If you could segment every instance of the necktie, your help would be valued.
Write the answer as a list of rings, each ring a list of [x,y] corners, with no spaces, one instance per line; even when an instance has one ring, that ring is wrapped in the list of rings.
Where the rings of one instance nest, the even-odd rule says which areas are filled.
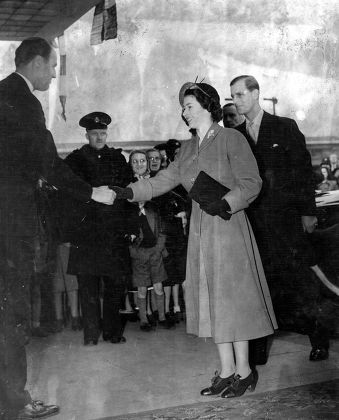
[[[252,139],[255,143],[257,142],[256,135],[253,125],[253,122],[249,122],[247,125],[247,132]]]

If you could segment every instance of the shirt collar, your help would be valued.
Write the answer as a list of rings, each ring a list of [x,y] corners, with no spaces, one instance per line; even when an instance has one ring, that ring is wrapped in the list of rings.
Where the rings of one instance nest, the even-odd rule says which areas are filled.
[[[33,92],[34,88],[32,84],[25,76],[18,72],[15,73],[22,77],[28,86],[31,92]]]
[[[259,128],[263,117],[264,112],[261,108],[260,110],[253,120],[251,121],[246,118],[246,126],[247,128],[250,124],[252,127],[256,127]]]

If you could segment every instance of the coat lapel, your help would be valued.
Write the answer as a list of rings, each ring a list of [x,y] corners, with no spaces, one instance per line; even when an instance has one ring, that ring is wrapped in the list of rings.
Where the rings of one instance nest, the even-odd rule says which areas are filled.
[[[246,127],[246,121],[243,122],[243,123],[236,127],[236,131],[237,130],[242,133],[247,140],[253,152],[255,150],[256,144],[252,138],[248,133]]]
[[[199,153],[207,147],[214,139],[222,128],[218,123],[214,122],[207,132],[205,136],[200,145],[199,149]]]
[[[271,143],[272,139],[272,127],[270,115],[264,111],[258,135],[257,146],[259,148],[266,145],[267,143]]]

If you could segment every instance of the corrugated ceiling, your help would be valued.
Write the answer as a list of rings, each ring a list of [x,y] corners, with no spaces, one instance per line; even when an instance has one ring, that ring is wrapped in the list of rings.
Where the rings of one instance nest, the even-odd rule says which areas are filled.
[[[0,40],[20,41],[27,37],[39,35],[49,38],[53,38],[59,35],[69,26],[99,2],[100,0],[23,0],[9,0],[7,1],[0,1]]]

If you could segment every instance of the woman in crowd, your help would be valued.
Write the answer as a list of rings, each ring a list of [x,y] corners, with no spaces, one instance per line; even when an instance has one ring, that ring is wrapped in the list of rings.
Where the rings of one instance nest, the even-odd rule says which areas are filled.
[[[154,176],[161,169],[161,165],[162,159],[160,151],[156,149],[148,149],[146,152],[147,159],[150,175],[150,176]]]
[[[338,185],[336,180],[333,176],[330,170],[327,166],[321,166],[320,170],[321,170],[322,179],[320,183],[317,186],[317,190],[324,192],[336,190],[338,189]]]
[[[241,396],[248,388],[254,390],[258,378],[256,370],[251,371],[248,360],[248,340],[272,334],[276,324],[274,313],[260,258],[252,231],[244,211],[260,192],[261,183],[255,159],[244,137],[234,130],[222,128],[218,123],[223,118],[219,95],[213,87],[205,83],[188,83],[182,87],[179,94],[183,115],[194,134],[190,141],[183,143],[175,161],[152,178],[141,180],[124,189],[116,188],[117,198],[126,198],[133,201],[148,200],[172,189],[181,183],[189,192],[199,173],[203,171],[230,190],[221,198],[207,202],[201,201],[200,208],[197,202],[193,201],[188,248],[185,300],[186,304],[187,332],[203,337],[212,337],[217,346],[221,364],[221,372],[213,378],[211,386],[202,390],[201,395],[218,395],[228,398]]]

